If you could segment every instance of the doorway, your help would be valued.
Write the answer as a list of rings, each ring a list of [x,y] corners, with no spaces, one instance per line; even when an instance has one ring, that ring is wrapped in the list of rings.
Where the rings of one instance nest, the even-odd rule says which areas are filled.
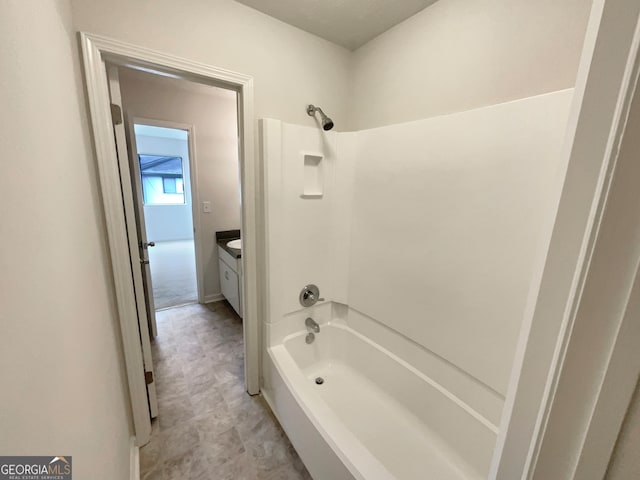
[[[225,352],[229,365],[210,361],[213,354],[221,356],[220,344],[230,340],[217,335],[221,330],[209,313],[213,311],[225,312],[212,302],[224,302],[222,283],[218,269],[206,267],[215,264],[218,253],[214,240],[217,231],[232,229],[240,232],[242,216],[240,197],[236,92],[183,79],[171,78],[108,63],[107,68],[112,102],[122,106],[123,125],[114,124],[121,175],[130,177],[131,197],[135,203],[134,214],[125,213],[128,230],[137,232],[137,238],[129,238],[131,257],[140,256],[141,287],[136,289],[140,312],[146,312],[150,339],[142,338],[143,350],[151,350],[145,361],[145,371],[154,377],[148,386],[152,417],[158,416],[166,428],[170,424],[171,404],[181,391],[184,405],[190,404],[189,392],[203,393],[219,380],[214,376],[195,374],[225,369],[239,375],[244,371],[242,356],[243,342],[233,338],[234,348]],[[199,302],[208,308],[179,308]],[[117,139],[120,130],[125,130],[126,142]],[[241,319],[230,318],[230,322],[242,327]],[[203,323],[194,326],[196,316],[202,317]],[[196,386],[190,384],[197,377],[200,383]],[[157,408],[150,400],[157,398]],[[193,416],[202,412],[194,409]],[[146,336],[142,327],[141,336]]]
[[[190,176],[192,161],[189,154],[191,137],[188,130],[153,125],[150,121],[143,123],[135,119],[133,123],[132,161],[134,169],[132,183],[136,184],[138,208],[144,220],[146,235],[149,245],[148,254],[153,302],[155,311],[199,302],[196,263],[193,212],[193,183]]]
[[[127,150],[123,127],[116,127],[123,122],[122,105],[112,101],[106,74],[106,62],[118,67],[126,67],[176,79],[190,80],[201,84],[221,87],[237,93],[237,152],[240,170],[243,252],[241,260],[243,273],[242,282],[243,311],[242,334],[244,341],[244,390],[250,394],[259,394],[259,300],[262,296],[264,267],[258,260],[264,257],[257,251],[258,225],[263,225],[262,212],[256,206],[259,201],[258,163],[254,153],[253,97],[251,77],[89,34],[81,34],[85,70],[102,196],[106,220],[123,345],[137,445],[144,445],[149,441],[151,430],[151,396],[147,394],[147,384],[154,379],[149,373],[143,331],[147,326],[146,322],[137,320],[144,314],[144,304],[139,303],[141,289],[134,287],[138,262],[145,263],[146,256],[130,249],[132,236],[138,240],[127,220],[135,208],[131,196],[127,194],[127,175],[121,175],[123,165],[118,155]],[[140,240],[141,248],[146,241]],[[196,257],[198,252],[196,240]]]

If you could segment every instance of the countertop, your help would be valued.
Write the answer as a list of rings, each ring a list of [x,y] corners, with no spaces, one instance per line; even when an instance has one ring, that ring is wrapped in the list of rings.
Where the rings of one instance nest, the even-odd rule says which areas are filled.
[[[226,231],[222,231],[216,232],[216,242],[219,248],[223,249],[233,257],[237,259],[241,257],[241,249],[231,248],[227,246],[227,243],[231,241],[236,239],[240,239],[240,230],[228,230]]]

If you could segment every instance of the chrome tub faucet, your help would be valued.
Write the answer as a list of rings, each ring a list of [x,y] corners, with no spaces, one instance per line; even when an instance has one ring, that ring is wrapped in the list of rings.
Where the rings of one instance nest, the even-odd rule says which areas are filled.
[[[309,344],[313,343],[315,339],[315,334],[320,332],[320,327],[318,323],[308,316],[305,321],[305,325],[306,325],[308,332],[305,338],[306,343]]]
[[[319,333],[320,329],[320,327],[318,323],[308,316],[305,321],[305,324],[307,328],[310,332]]]

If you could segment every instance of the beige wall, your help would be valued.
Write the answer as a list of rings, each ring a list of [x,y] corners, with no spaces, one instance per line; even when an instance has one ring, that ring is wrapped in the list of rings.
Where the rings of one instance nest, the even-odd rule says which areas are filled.
[[[81,81],[68,1],[8,0],[0,3],[0,63],[5,66],[0,79],[0,142],[2,170],[5,174],[1,194],[0,303],[0,455],[73,455],[74,477],[109,480],[129,478],[129,427],[127,391],[120,354],[121,349],[107,249],[94,162],[81,91]]]
[[[204,290],[206,298],[220,293],[220,287],[215,232],[220,230],[239,229],[241,224],[236,92],[228,90],[194,84],[126,69],[120,69],[120,80],[124,107],[127,115],[194,125],[195,132],[195,156],[190,161],[196,165],[198,180],[197,187],[200,201],[210,201],[212,213],[203,213],[200,205],[198,211],[201,228],[199,239],[203,248]]]
[[[173,0],[72,0],[74,27],[79,30],[103,35],[253,76],[254,80],[256,117],[271,117],[305,125],[314,125],[313,120],[304,112],[307,103],[316,103],[324,107],[334,119],[339,130],[346,127],[348,83],[350,52],[346,49],[290,26],[231,0],[190,0],[186,3]]]
[[[640,478],[640,455],[637,453],[640,446],[640,381],[636,386],[635,392],[628,410],[610,462],[606,477],[606,480],[621,480],[636,479]]]
[[[441,0],[356,50],[353,56],[353,72],[351,90],[350,127],[355,130],[414,120],[442,114],[456,112],[567,88],[573,87],[592,0]]]
[[[476,0],[441,0],[352,52],[230,0],[190,0],[188,9],[182,3],[169,0],[112,0],[72,0],[74,25],[77,30],[100,34],[252,75],[255,81],[255,110],[257,118],[269,117],[303,125],[314,125],[303,109],[310,102],[321,105],[334,120],[338,131],[355,130],[450,113],[572,87],[592,0]]]

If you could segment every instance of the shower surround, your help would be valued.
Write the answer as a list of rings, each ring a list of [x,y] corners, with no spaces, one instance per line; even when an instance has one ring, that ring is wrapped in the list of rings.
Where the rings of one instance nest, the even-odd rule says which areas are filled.
[[[462,479],[487,478],[532,272],[542,253],[544,220],[552,213],[552,193],[562,179],[558,163],[573,90],[564,90],[478,109],[357,132],[331,132],[264,119],[260,123],[266,199],[268,314],[264,324],[263,393],[314,478],[351,479],[417,478]],[[317,285],[325,301],[304,309],[297,300],[300,289],[311,282]],[[305,344],[307,316],[321,325],[313,344]],[[314,382],[319,375],[325,380],[320,386]]]

